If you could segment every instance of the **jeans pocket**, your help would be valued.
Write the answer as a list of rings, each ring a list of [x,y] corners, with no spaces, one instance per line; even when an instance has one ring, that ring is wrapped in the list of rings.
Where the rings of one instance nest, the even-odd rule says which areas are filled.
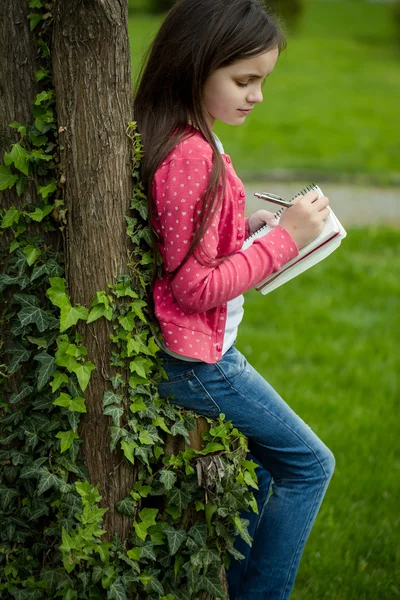
[[[186,370],[185,372],[175,375],[170,376],[168,380],[161,381],[158,390],[161,398],[170,398],[171,402],[178,405],[187,410],[191,410],[200,415],[212,418],[217,418],[221,411],[219,407],[212,397],[207,391],[193,370]]]

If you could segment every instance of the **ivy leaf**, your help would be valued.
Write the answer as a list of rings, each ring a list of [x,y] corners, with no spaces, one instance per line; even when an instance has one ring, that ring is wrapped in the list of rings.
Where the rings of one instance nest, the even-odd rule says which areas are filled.
[[[71,396],[70,395],[65,393],[61,393],[59,397],[55,400],[54,400],[53,404],[57,406],[68,408],[70,404],[71,400]]]
[[[18,175],[13,174],[8,167],[4,165],[0,165],[0,191],[8,189],[12,187],[18,179]],[[3,222],[1,227],[8,227],[12,225],[6,225],[3,218]],[[5,214],[7,215],[9,211]]]
[[[103,396],[103,407],[104,407],[111,404],[118,404],[122,401],[122,397],[112,391],[106,391]]]
[[[81,365],[73,368],[73,372],[76,374],[80,386],[82,391],[84,392],[88,384],[90,379],[91,373],[96,367],[92,362],[88,361]]]
[[[184,420],[180,420],[175,422],[171,428],[171,432],[173,436],[178,435],[182,435],[185,439],[188,444],[190,444],[190,441],[188,432],[183,421]]]
[[[49,214],[54,210],[54,206],[52,205],[48,205],[42,208],[36,207],[34,212],[28,213],[27,214],[30,218],[36,222],[40,222]]]
[[[78,434],[71,430],[69,430],[69,431],[57,433],[56,438],[59,438],[61,441],[61,453],[62,453],[69,449],[73,443],[75,439],[79,438]]]
[[[9,354],[12,354],[12,358],[9,365],[8,371],[10,374],[16,372],[22,363],[27,361],[30,357],[31,353],[26,349],[19,345],[18,346],[10,348],[8,351]]]
[[[70,578],[62,567],[54,568],[42,569],[40,573],[40,579],[46,583],[46,590],[52,594],[64,586],[72,583]]]
[[[130,518],[134,518],[136,516],[137,508],[137,503],[129,496],[128,496],[116,503],[116,507],[118,511],[122,513],[124,515]]]
[[[134,311],[141,320],[146,323],[146,318],[142,312],[142,308],[146,306],[146,302],[142,300],[139,299],[132,301],[131,305]]]
[[[108,416],[111,416],[114,425],[119,426],[120,422],[120,418],[124,412],[122,407],[119,407],[115,405],[109,405],[104,409],[103,413]]]
[[[135,372],[142,378],[146,379],[153,365],[153,363],[151,359],[139,356],[134,359],[134,360],[130,362],[129,367],[131,372]]]
[[[46,491],[53,486],[58,488],[60,481],[58,477],[46,470],[41,476],[36,491],[37,495],[40,495]]]
[[[34,356],[34,360],[38,361],[41,365],[37,371],[37,387],[38,391],[42,389],[46,384],[49,380],[52,374],[56,369],[54,362],[54,357],[49,355],[47,352],[43,351],[41,353]]]
[[[69,302],[66,290],[66,283],[64,278],[58,277],[49,277],[50,287],[46,291],[46,296],[49,298],[53,305],[57,306],[58,308],[62,308],[66,301]]]
[[[139,523],[134,521],[134,526],[136,533],[141,540],[145,541],[148,533],[148,528],[156,524],[155,518],[158,513],[158,509],[145,508],[139,512],[139,517],[141,520]]]
[[[223,587],[219,578],[217,575],[211,576],[207,574],[203,574],[200,581],[199,585],[197,587],[197,591],[202,590],[207,591],[212,597],[217,598],[225,598],[225,593]]]
[[[47,349],[48,345],[46,338],[36,338],[31,336],[27,336],[27,339],[33,344],[37,345],[39,347],[37,348],[42,348]]]
[[[14,223],[18,223],[21,213],[22,212],[13,207],[11,207],[5,214],[2,221],[1,228],[6,228],[11,227]],[[1,164],[0,166],[0,177],[1,175]],[[2,190],[1,185],[0,185],[0,190],[1,188]],[[0,180],[0,184],[1,184],[1,178]]]
[[[60,332],[66,331],[70,327],[76,324],[80,319],[86,321],[88,317],[89,312],[87,308],[79,305],[75,306],[71,305],[69,300],[67,299],[63,304],[61,308],[60,321]]]
[[[30,21],[30,31],[33,31],[42,18],[42,17],[41,13],[30,13],[29,15],[28,13],[28,18]]]
[[[166,490],[171,490],[174,485],[176,481],[177,477],[175,473],[168,469],[163,469],[160,474],[160,482],[165,486]]]
[[[207,541],[208,531],[207,524],[203,522],[199,522],[192,526],[188,533],[188,534],[195,542],[198,548],[202,548],[206,547]]]
[[[235,515],[233,520],[239,534],[246,543],[250,546],[252,545],[252,539],[249,533],[248,532],[247,526],[249,522],[248,520],[240,518],[238,515]]]
[[[155,442],[148,431],[146,430],[142,430],[139,435],[139,439],[142,445],[143,444],[149,444],[153,445]]]
[[[57,370],[53,374],[53,380],[51,383],[52,393],[56,392],[63,383],[68,383],[69,379],[67,375]]]
[[[133,441],[127,442],[126,440],[122,440],[121,443],[121,447],[123,451],[126,458],[127,458],[133,465],[135,461],[134,456],[134,450],[138,447],[137,443],[132,440]]]
[[[23,173],[28,176],[29,172],[29,159],[30,155],[18,142],[12,145],[11,153],[4,153],[4,165],[8,166],[13,163],[17,169]]]
[[[15,489],[11,488],[7,488],[4,484],[0,484],[0,505],[2,510],[5,511],[14,498],[18,497],[19,496],[19,492]]]
[[[184,489],[174,488],[171,493],[169,499],[169,504],[176,505],[180,512],[186,509],[190,501],[190,494]]]
[[[71,412],[86,413],[85,400],[83,397],[73,397],[70,404],[69,409]]]
[[[172,557],[178,550],[187,537],[187,531],[180,529],[176,529],[172,527],[166,527],[163,532],[166,534],[168,543],[169,553]]]
[[[129,311],[126,315],[118,317],[118,320],[122,327],[127,331],[132,331],[135,325],[135,318],[133,313]]]
[[[9,400],[10,404],[14,404],[18,402],[28,396],[33,390],[33,388],[27,385],[26,385],[17,393],[12,394]]]
[[[110,307],[108,308],[102,304],[98,304],[91,310],[89,314],[87,319],[87,323],[90,323],[104,316],[107,320],[111,321],[112,319],[112,308]]]
[[[120,578],[119,578],[115,580],[115,581],[110,587],[107,592],[107,599],[110,600],[126,600],[126,593],[125,588]]]
[[[37,248],[33,246],[28,246],[23,249],[24,254],[25,254],[28,265],[31,266],[41,254],[41,251]]]

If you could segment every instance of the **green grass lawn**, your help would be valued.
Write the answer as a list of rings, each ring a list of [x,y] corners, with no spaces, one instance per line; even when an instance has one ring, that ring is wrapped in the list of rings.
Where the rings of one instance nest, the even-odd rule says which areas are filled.
[[[230,154],[238,171],[245,177],[266,176],[277,170],[299,173],[308,180],[308,174],[323,173],[332,178],[353,179],[362,173],[383,184],[393,181],[393,177],[400,177],[400,121],[399,117],[400,95],[400,46],[395,42],[390,4],[367,3],[356,0],[351,2],[341,1],[308,2],[302,25],[298,33],[289,36],[287,48],[265,86],[264,100],[242,126],[234,127],[218,124],[216,131],[222,138],[226,152]],[[133,69],[136,75],[141,56],[157,30],[161,18],[133,16],[129,19]]]
[[[385,228],[351,229],[339,249],[326,260],[267,296],[252,291],[246,295],[244,322],[241,326],[237,346],[251,362],[332,450],[336,457],[336,470],[305,551],[291,600],[385,600],[400,597],[400,515],[399,508],[400,486],[400,466],[398,389],[399,355],[398,335],[400,322],[399,300],[400,232]]]

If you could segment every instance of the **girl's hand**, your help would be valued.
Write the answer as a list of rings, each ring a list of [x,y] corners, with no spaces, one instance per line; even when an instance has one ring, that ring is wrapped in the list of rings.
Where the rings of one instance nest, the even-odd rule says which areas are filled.
[[[318,198],[318,194],[316,190],[312,190],[303,196],[299,196],[293,200],[295,206],[285,209],[280,218],[279,225],[286,229],[296,243],[297,247],[300,249],[305,246],[318,236],[323,229],[324,221],[329,216],[329,199],[325,196]]]
[[[277,222],[273,213],[263,209],[260,209],[251,215],[248,222],[250,235],[251,235],[260,228],[266,224],[272,227],[276,226]]]

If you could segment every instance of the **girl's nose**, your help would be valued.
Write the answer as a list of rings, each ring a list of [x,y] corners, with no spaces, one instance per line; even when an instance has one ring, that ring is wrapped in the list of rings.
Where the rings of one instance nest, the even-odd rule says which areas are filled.
[[[255,90],[253,90],[248,94],[247,98],[248,102],[252,104],[261,103],[263,100],[263,96],[261,88]]]

